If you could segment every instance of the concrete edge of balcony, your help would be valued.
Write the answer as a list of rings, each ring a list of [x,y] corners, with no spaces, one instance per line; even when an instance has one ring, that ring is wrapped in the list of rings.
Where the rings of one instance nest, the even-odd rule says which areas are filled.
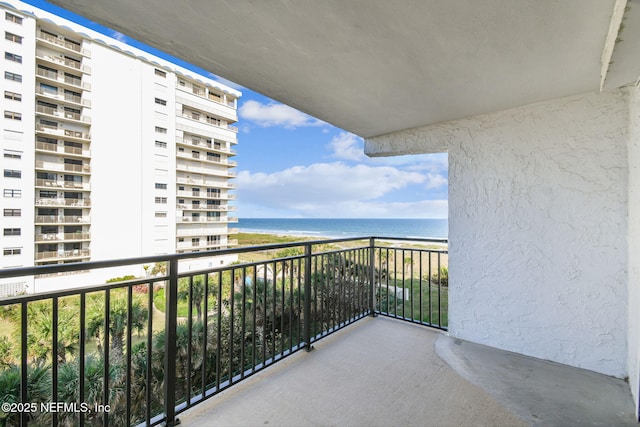
[[[442,332],[388,318],[379,317],[363,319],[314,344],[315,350],[309,353],[301,351],[272,366],[180,415],[182,425],[193,427],[216,425],[242,426],[287,425],[293,426],[322,425],[417,426],[470,425],[515,426],[522,425],[603,425],[637,426],[628,386],[624,381],[588,371],[524,356],[451,338]]]
[[[453,338],[443,335],[436,340],[434,347],[435,353],[451,368],[463,378],[484,390],[502,406],[533,426],[639,426],[635,416],[635,410],[628,383],[624,380],[591,371],[531,357]]]

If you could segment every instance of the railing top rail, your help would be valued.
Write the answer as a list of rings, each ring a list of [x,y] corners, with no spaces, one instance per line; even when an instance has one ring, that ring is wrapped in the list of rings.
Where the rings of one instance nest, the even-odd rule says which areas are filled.
[[[140,264],[149,264],[200,258],[261,251],[281,249],[293,247],[323,245],[351,241],[373,240],[388,241],[406,241],[428,243],[447,243],[448,239],[422,238],[384,237],[365,236],[303,241],[231,248],[227,249],[218,249],[207,251],[142,257],[113,260],[95,261],[50,265],[14,268],[8,269],[0,269],[0,279],[7,278],[35,275],[59,273],[80,270],[98,269]]]

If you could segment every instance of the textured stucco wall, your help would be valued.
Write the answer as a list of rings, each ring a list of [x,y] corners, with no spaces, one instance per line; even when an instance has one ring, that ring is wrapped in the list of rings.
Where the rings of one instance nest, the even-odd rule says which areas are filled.
[[[374,155],[427,152],[446,147],[449,153],[449,226],[450,249],[449,330],[453,336],[491,346],[621,377],[627,375],[627,212],[628,184],[627,143],[629,135],[629,98],[627,90],[570,97],[428,127],[410,130],[367,141],[367,152]]]
[[[450,332],[454,336],[500,348],[621,377],[626,376],[627,342],[627,161],[628,113],[626,91],[567,98],[467,120],[458,125],[468,131],[469,138],[456,140],[449,145],[450,225]]]
[[[640,283],[640,156],[640,88],[635,88],[631,90],[630,103],[630,135],[628,148],[629,152],[629,258],[628,297],[629,305],[628,314],[628,371],[630,388],[636,404],[636,408],[640,408]],[[640,415],[639,409],[637,415]]]

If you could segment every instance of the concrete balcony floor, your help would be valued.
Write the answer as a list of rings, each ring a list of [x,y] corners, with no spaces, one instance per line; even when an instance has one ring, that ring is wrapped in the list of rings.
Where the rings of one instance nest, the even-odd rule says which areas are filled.
[[[445,333],[383,317],[364,319],[316,343],[313,352],[301,351],[180,415],[182,425],[191,427],[208,426],[516,426],[526,425],[547,426],[638,426],[634,419],[634,410],[627,382],[591,372],[449,338]]]

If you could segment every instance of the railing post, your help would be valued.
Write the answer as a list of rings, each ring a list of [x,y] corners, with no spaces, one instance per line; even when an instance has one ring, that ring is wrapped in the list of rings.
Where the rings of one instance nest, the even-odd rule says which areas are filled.
[[[311,244],[306,244],[305,247],[304,291],[304,319],[303,338],[305,342],[305,350],[308,352],[313,350],[311,343],[311,273],[312,261],[311,263],[312,248]]]
[[[369,273],[370,287],[370,314],[373,318],[376,316],[375,307],[375,281],[376,277],[375,272],[375,237],[371,237],[369,247],[370,254],[369,255],[369,265],[370,269]]]
[[[180,424],[179,420],[175,418],[176,370],[177,349],[176,346],[177,332],[178,266],[178,260],[172,257],[168,262],[168,267],[169,279],[168,286],[165,290],[166,305],[165,332],[164,384],[164,408],[166,417],[165,426],[170,427]]]

